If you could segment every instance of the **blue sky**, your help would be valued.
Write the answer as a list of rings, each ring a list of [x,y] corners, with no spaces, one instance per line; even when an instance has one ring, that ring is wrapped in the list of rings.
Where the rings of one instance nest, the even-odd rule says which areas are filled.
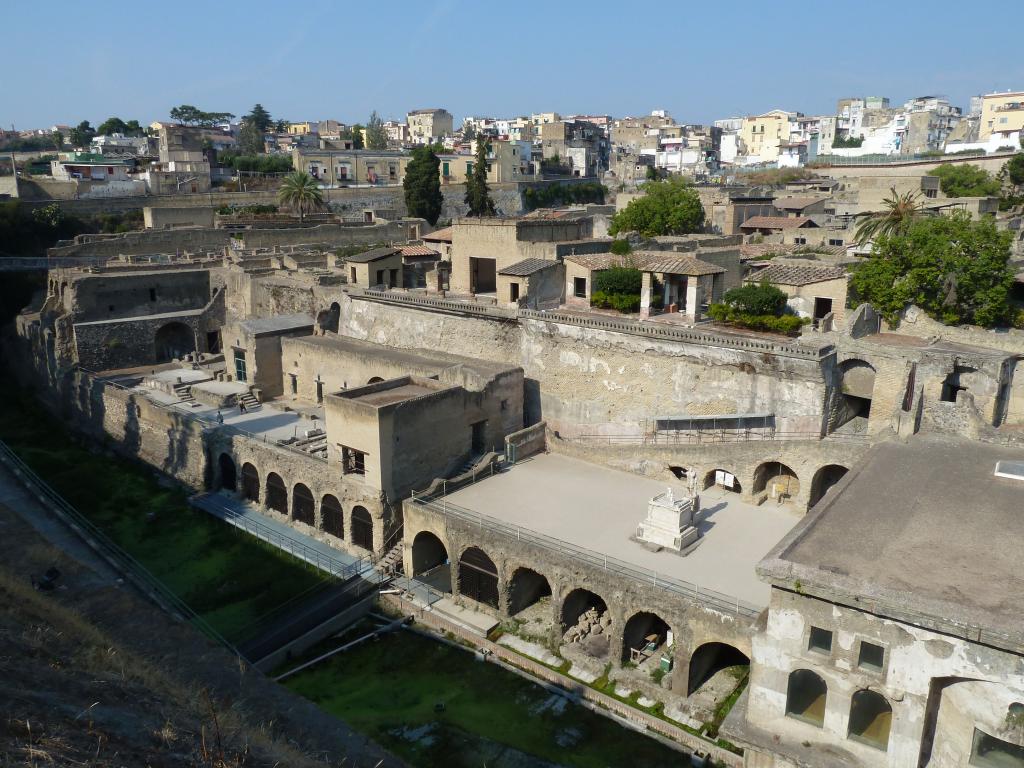
[[[373,108],[387,118],[401,118],[411,108],[444,106],[459,119],[468,114],[506,116],[540,111],[633,115],[664,107],[681,121],[697,122],[782,108],[813,114],[833,112],[838,96],[885,95],[899,102],[916,95],[939,93],[965,107],[972,93],[1024,88],[1024,56],[1019,42],[1024,13],[1020,0],[981,3],[855,0],[689,2],[545,2],[493,3],[452,0],[332,2],[328,0],[146,3],[59,0],[55,3],[3,2],[5,66],[0,74],[0,125],[27,128],[89,120],[95,125],[112,115],[144,122],[166,118],[170,107],[184,102],[209,111],[244,113],[259,101],[277,118],[364,121]]]

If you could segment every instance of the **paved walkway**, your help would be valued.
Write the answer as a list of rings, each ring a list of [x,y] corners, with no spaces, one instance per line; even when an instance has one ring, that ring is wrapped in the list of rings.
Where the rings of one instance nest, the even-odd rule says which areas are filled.
[[[253,505],[226,492],[201,494],[190,499],[193,505],[218,517],[228,523],[336,577],[343,578],[369,573],[374,569],[370,554],[360,557],[345,552],[300,531],[260,511]]]

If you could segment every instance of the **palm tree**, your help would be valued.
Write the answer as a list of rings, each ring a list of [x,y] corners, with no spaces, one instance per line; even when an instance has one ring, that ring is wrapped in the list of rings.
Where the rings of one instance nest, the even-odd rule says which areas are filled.
[[[294,172],[285,177],[278,192],[278,202],[298,212],[301,223],[305,213],[321,208],[323,204],[323,195],[316,182],[309,174],[302,172]]]
[[[918,193],[909,191],[900,195],[893,186],[890,196],[883,201],[884,210],[872,214],[858,225],[855,235],[855,239],[859,245],[863,245],[881,235],[891,236],[906,229],[912,221],[922,214],[924,206],[920,200]]]

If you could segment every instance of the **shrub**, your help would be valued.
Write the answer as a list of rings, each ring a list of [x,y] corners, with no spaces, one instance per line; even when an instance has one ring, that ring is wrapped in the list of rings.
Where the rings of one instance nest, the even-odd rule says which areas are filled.
[[[1018,329],[1024,330],[1024,310],[1017,310],[1014,314],[1012,318],[1012,324],[1013,328]]]
[[[594,279],[594,287],[596,291],[612,294],[634,294],[639,295],[641,291],[643,274],[640,270],[634,267],[624,265],[611,267],[597,273]]]
[[[753,330],[772,332],[790,335],[794,335],[806,324],[811,322],[810,318],[802,318],[796,315],[752,314],[738,311],[726,304],[720,303],[711,305],[708,312],[709,316],[716,322],[726,323]]]
[[[610,248],[610,252],[616,255],[624,256],[630,253],[632,249],[628,240],[624,239],[616,239],[612,241]]]
[[[593,292],[591,298],[591,305],[598,308],[613,309],[622,313],[634,313],[639,311],[641,300],[640,294],[609,293],[599,290]]]
[[[753,315],[770,315],[781,316],[786,306],[787,297],[785,293],[775,286],[763,282],[755,284],[746,284],[728,291],[723,296],[724,303],[731,309],[738,313]]]

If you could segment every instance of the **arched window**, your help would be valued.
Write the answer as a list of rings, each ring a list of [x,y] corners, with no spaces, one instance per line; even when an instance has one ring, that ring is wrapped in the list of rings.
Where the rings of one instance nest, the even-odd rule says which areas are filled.
[[[825,681],[813,671],[805,669],[793,670],[789,677],[787,690],[786,715],[803,721],[817,727],[823,727],[827,695],[827,687]]]
[[[337,498],[331,494],[327,494],[322,497],[321,508],[322,528],[324,532],[342,540],[344,536],[344,525],[342,508]]]
[[[852,696],[851,704],[848,735],[852,739],[883,750],[887,750],[892,717],[892,708],[888,701],[879,693],[867,689],[858,691]]]
[[[315,524],[314,499],[308,487],[301,483],[297,483],[293,490],[293,498],[292,511],[293,519],[311,526]]]

